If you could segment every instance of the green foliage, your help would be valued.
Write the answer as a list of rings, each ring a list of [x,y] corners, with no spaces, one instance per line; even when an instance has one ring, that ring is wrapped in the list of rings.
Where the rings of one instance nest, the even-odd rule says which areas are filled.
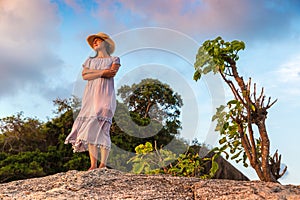
[[[211,120],[217,120],[217,125],[215,130],[220,132],[221,138],[218,143],[222,145],[219,149],[217,146],[214,150],[216,152],[222,152],[226,155],[226,159],[230,159],[235,160],[238,164],[238,162],[243,161],[243,165],[248,168],[247,158],[243,146],[242,146],[240,138],[243,137],[243,133],[247,131],[247,124],[245,119],[241,118],[237,120],[231,120],[234,118],[236,119],[240,117],[242,112],[244,112],[244,107],[238,100],[232,100],[227,103],[227,107],[223,106],[223,105],[218,108],[217,107],[217,111]],[[242,136],[239,130],[242,126],[243,131]],[[227,151],[227,148],[232,156],[230,157]]]
[[[230,42],[225,42],[221,37],[217,37],[217,38],[213,40],[209,40],[205,41],[199,49],[197,54],[196,56],[196,60],[194,64],[195,70],[196,70],[194,74],[194,80],[199,80],[204,73],[204,75],[210,72],[216,73],[221,72],[223,73],[228,67],[230,63],[228,63],[231,59],[235,61],[239,60],[238,52],[245,49],[245,42],[241,41],[234,40]]]
[[[140,83],[134,84],[130,86],[126,85],[122,86],[118,91],[118,96],[122,99],[123,103],[118,101],[116,111],[111,129],[111,137],[112,143],[116,144],[119,147],[127,151],[134,152],[137,145],[146,143],[148,141],[152,143],[156,140],[158,146],[169,144],[173,140],[178,140],[175,138],[181,128],[180,116],[183,103],[181,97],[171,89],[169,85],[161,83],[159,80],[153,79],[143,79]]]
[[[132,169],[132,165],[126,162],[132,157],[132,152],[126,151],[120,148],[111,148],[110,155],[108,158],[108,166],[110,166],[116,169],[121,171],[125,171],[127,172],[131,170]],[[119,142],[118,144],[120,144]]]
[[[6,154],[8,153],[0,152],[0,161],[4,160],[5,159],[10,155]]]
[[[16,154],[22,151],[33,151],[37,149],[46,149],[46,135],[42,131],[42,124],[39,120],[32,118],[24,118],[22,111],[16,115],[14,115],[0,119],[0,146],[2,147],[1,151],[12,154]]]
[[[218,171],[219,167],[218,162],[217,164],[216,160],[220,155],[220,154],[218,151],[216,154],[215,151],[216,152],[215,149],[211,150],[212,153],[213,151],[215,154],[210,158],[203,158],[204,163],[206,161],[210,161],[212,163],[212,167],[210,169],[208,174],[205,174],[201,176],[201,178],[206,179],[213,178],[216,172]]]
[[[46,174],[43,170],[41,163],[37,161],[40,152],[36,151],[34,152],[27,152],[9,156],[5,159],[0,161],[0,182],[4,182],[21,179],[42,176]]]
[[[180,154],[178,158],[177,157],[177,162],[173,167],[172,164],[168,170],[168,174],[169,173],[176,176],[197,177],[199,177],[203,175],[203,161],[199,156],[198,154],[194,154],[189,153],[185,154]]]
[[[73,99],[66,100],[56,99],[53,104],[58,107],[55,112],[57,116],[44,123],[36,119],[23,117],[23,113],[0,119],[1,126],[0,127],[1,132],[0,137],[0,145],[2,148],[0,154],[0,182],[6,182],[14,180],[36,177],[53,174],[71,169],[86,170],[89,164],[88,156],[84,153],[78,154],[74,154],[70,145],[65,145],[64,141],[67,135],[71,130],[73,122],[73,110],[76,111],[76,108],[71,107],[77,102]]]
[[[141,144],[136,147],[135,150],[137,154],[147,154],[153,151],[153,147],[151,143],[150,142],[146,142],[145,145]]]
[[[212,178],[218,169],[218,165],[216,161],[217,155],[213,156],[211,159],[207,158],[203,159],[199,157],[198,153],[195,154],[187,151],[185,154],[181,154],[177,155],[169,150],[164,150],[161,148],[158,150],[152,146],[151,142],[146,142],[145,145],[143,144],[138,145],[135,149],[137,154],[129,160],[128,163],[133,163],[132,172],[138,174],[142,173],[149,174],[156,174],[161,173],[170,174],[176,176],[196,177],[207,178]],[[204,166],[207,160],[208,161],[212,162],[212,167],[210,170],[209,174],[204,174]]]
[[[87,154],[83,153],[74,153],[71,160],[68,160],[64,165],[63,163],[63,167],[69,170],[79,170],[88,169],[90,161],[89,160],[89,156]]]
[[[180,115],[180,109],[183,104],[182,100],[179,94],[174,92],[169,85],[161,83],[159,80],[153,79],[143,79],[140,83],[130,86],[126,85],[121,87],[118,91],[118,94],[122,99],[124,103],[128,108],[128,110],[133,121],[138,125],[143,126],[147,125],[154,120],[164,125],[165,129],[168,129],[168,132],[172,134],[177,134],[181,126],[179,119]]]
[[[176,154],[175,154],[168,150],[159,149],[159,150],[155,149],[155,152],[151,143],[146,141],[145,145],[143,144],[138,145],[135,149],[136,153],[136,155],[129,160],[128,163],[132,162],[133,163],[133,167],[132,172],[138,174],[142,173],[149,174],[158,173],[162,172],[161,168],[165,168],[168,164],[176,159]]]
[[[48,175],[56,173],[73,169],[80,170],[84,170],[88,168],[89,162],[88,156],[85,154],[76,154],[72,155],[68,158],[63,156],[65,153],[59,150],[55,146],[50,146],[46,152],[40,152],[39,150],[30,152],[21,152],[17,154],[13,155],[7,155],[4,159],[0,160],[0,182],[5,182],[15,180],[23,179]]]
[[[246,118],[245,120],[242,116],[246,109],[242,103],[238,100],[235,99],[228,102],[227,106],[221,105],[217,110],[215,114],[212,118],[213,121],[217,119],[217,125],[215,130],[220,132],[221,136],[219,142],[221,145],[220,149],[217,147],[213,149],[217,154],[224,153],[227,159],[229,159],[229,153],[225,150],[229,149],[230,154],[232,154],[231,158],[237,162],[243,161],[244,166],[248,166],[247,161],[246,163],[247,157],[243,148],[241,144],[240,138],[244,136],[239,132],[239,128],[242,128],[244,132],[247,128]],[[194,80],[199,80],[202,74],[206,74],[210,72],[231,75],[231,70],[229,69],[233,63],[232,61],[236,62],[239,58],[238,53],[240,50],[244,50],[245,46],[244,42],[235,40],[230,42],[225,42],[221,37],[217,37],[217,38],[213,40],[209,40],[205,41],[199,49],[194,66],[195,68]],[[240,124],[243,127],[239,127]]]

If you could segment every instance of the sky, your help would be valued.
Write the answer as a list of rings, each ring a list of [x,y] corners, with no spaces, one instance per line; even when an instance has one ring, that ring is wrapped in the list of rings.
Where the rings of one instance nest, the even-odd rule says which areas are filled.
[[[109,34],[116,43],[115,55],[120,57],[122,66],[115,79],[116,89],[125,84],[137,83],[144,78],[156,78],[167,84],[182,96],[184,104],[182,111],[182,137],[189,141],[195,138],[212,146],[218,145],[218,134],[213,131],[214,125],[210,120],[217,106],[232,98],[229,90],[217,76],[209,75],[197,82],[192,80],[194,70],[193,66],[198,49],[204,41],[221,35],[226,41],[239,40],[245,41],[246,49],[239,53],[238,70],[245,80],[252,76],[252,82],[258,83],[258,88],[264,87],[266,95],[279,100],[268,112],[267,126],[271,145],[271,155],[278,149],[282,157],[282,162],[288,166],[288,173],[279,181],[284,184],[300,184],[300,162],[296,154],[300,152],[298,147],[300,139],[298,124],[300,107],[300,52],[299,48],[300,38],[300,2],[296,0],[156,0],[149,1],[124,0],[0,0],[0,118],[10,116],[22,111],[26,117],[35,117],[43,121],[52,117],[54,108],[52,101],[57,98],[68,98],[73,95],[81,96],[85,83],[80,77],[81,65],[93,52],[86,42],[86,37],[91,34],[102,32]],[[254,181],[258,179],[253,169],[230,162]]]

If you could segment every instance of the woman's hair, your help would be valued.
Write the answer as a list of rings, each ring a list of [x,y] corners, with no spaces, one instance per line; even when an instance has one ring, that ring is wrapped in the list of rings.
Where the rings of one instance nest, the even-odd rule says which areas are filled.
[[[104,40],[101,38],[103,40],[105,49],[108,55],[110,55],[110,47],[109,43]],[[95,54],[96,55],[92,56],[89,57],[94,58],[98,56],[98,52],[96,51],[95,50]]]

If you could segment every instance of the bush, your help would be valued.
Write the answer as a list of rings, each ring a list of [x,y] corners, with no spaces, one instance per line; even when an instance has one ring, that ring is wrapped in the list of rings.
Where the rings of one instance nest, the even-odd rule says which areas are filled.
[[[215,162],[216,156],[210,159],[203,159],[199,157],[198,153],[194,154],[188,151],[184,154],[179,154],[178,156],[174,153],[168,150],[163,150],[161,147],[159,150],[155,147],[154,149],[150,142],[146,142],[145,145],[141,144],[135,148],[136,155],[129,160],[128,163],[133,163],[133,166],[131,172],[138,174],[144,173],[147,174],[156,174],[161,173],[170,174],[176,176],[198,177],[205,178],[209,178],[213,177],[215,173],[218,169],[218,164]],[[204,174],[204,166],[208,162],[212,162],[212,167],[209,172],[209,174]]]

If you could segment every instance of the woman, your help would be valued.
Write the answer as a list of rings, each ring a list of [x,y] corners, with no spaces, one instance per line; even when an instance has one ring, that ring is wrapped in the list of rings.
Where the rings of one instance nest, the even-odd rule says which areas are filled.
[[[120,66],[120,58],[110,55],[114,52],[115,44],[113,41],[107,34],[100,32],[100,33],[87,36],[87,42],[96,52],[96,57],[90,57],[84,62],[83,66],[82,75],[83,79],[88,81],[84,93],[82,100],[82,106],[78,116],[73,125],[71,133],[66,138],[65,143],[71,143],[75,152],[89,151],[90,161],[91,165],[89,170],[95,169],[97,168],[97,164],[99,149],[100,147],[100,153],[101,159],[99,168],[105,168],[111,146],[110,133],[109,133],[112,120],[116,107],[116,99],[114,87],[114,80],[113,78],[116,74]]]

